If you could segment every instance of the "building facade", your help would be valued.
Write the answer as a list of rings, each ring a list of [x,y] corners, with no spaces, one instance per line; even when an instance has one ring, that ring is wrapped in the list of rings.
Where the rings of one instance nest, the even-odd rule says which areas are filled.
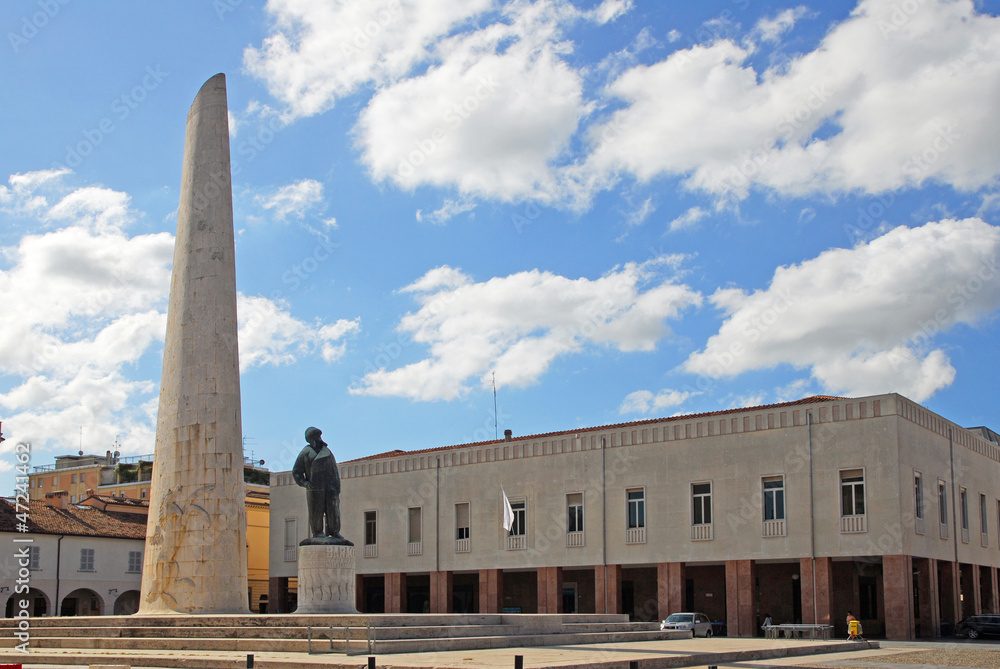
[[[29,476],[29,499],[35,501],[42,501],[60,491],[68,494],[68,504],[78,504],[89,498],[113,498],[144,501],[149,499],[153,459],[153,455],[123,457],[109,451],[104,456],[89,454],[56,456],[54,464],[35,466]],[[268,542],[269,502],[269,471],[263,467],[263,461],[257,462],[247,459],[244,465],[244,479],[246,484],[247,550],[249,604],[251,612],[263,612],[267,610],[268,588],[268,551],[264,549]],[[148,513],[148,504],[127,507],[137,512]]]
[[[131,614],[138,610],[147,515],[112,505],[81,506],[68,504],[68,493],[51,493],[47,501],[30,501],[24,517],[26,531],[20,531],[22,509],[18,510],[10,500],[0,499],[0,538],[5,548],[0,564],[0,602],[5,617],[14,617],[21,608],[21,600],[27,601],[30,616]],[[23,578],[22,564],[27,562],[27,577]]]
[[[357,544],[358,608],[368,612],[624,612],[639,620],[654,620],[676,611],[700,611],[725,624],[731,636],[754,636],[767,613],[776,622],[831,623],[844,635],[848,610],[863,621],[867,635],[899,639],[936,636],[965,616],[982,611],[1000,611],[997,578],[1000,565],[1000,444],[985,438],[991,432],[967,430],[895,393],[861,398],[812,397],[795,402],[565,431],[421,451],[387,453],[342,463],[342,533]],[[286,471],[271,474],[270,599],[276,610],[288,611],[293,604],[297,543],[307,535],[305,497]],[[502,488],[509,500],[514,521],[510,530],[503,529]]]

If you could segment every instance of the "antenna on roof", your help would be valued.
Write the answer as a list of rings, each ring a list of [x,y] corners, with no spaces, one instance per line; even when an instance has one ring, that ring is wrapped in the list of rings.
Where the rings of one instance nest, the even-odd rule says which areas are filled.
[[[498,437],[497,408],[497,398],[496,391],[495,374],[495,370],[492,374],[493,389],[494,401],[494,417],[495,435],[495,439],[499,438]]]

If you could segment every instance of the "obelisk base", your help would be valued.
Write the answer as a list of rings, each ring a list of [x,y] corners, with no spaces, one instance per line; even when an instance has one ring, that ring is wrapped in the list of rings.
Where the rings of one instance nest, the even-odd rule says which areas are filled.
[[[358,614],[355,604],[355,550],[354,546],[336,545],[300,545],[298,549],[298,605],[295,614]]]

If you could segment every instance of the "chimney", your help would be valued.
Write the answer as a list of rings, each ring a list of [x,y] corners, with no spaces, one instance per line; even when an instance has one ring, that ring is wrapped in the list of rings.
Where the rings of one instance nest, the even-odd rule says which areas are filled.
[[[45,494],[46,504],[51,507],[64,510],[68,508],[69,494],[66,490],[60,490],[58,491],[50,492]]]
[[[512,440],[512,430],[510,429],[505,429],[504,434],[504,438],[505,442],[511,442]]]

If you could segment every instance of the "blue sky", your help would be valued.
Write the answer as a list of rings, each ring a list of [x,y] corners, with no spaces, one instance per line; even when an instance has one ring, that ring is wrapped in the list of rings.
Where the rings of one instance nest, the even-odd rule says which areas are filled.
[[[508,428],[518,435],[790,400],[813,394],[901,393],[964,425],[996,425],[1000,139],[1000,23],[997,2],[886,1],[838,2],[467,1],[237,0],[155,3],[37,0],[0,6],[0,305],[0,418],[3,422],[2,476],[12,477],[14,443],[30,440],[36,465],[68,451],[151,453],[187,108],[205,79],[225,71],[229,97],[241,336],[243,420],[247,454],[278,470],[289,468],[308,425],[320,426],[341,460],[394,449],[421,449],[488,439]]]

